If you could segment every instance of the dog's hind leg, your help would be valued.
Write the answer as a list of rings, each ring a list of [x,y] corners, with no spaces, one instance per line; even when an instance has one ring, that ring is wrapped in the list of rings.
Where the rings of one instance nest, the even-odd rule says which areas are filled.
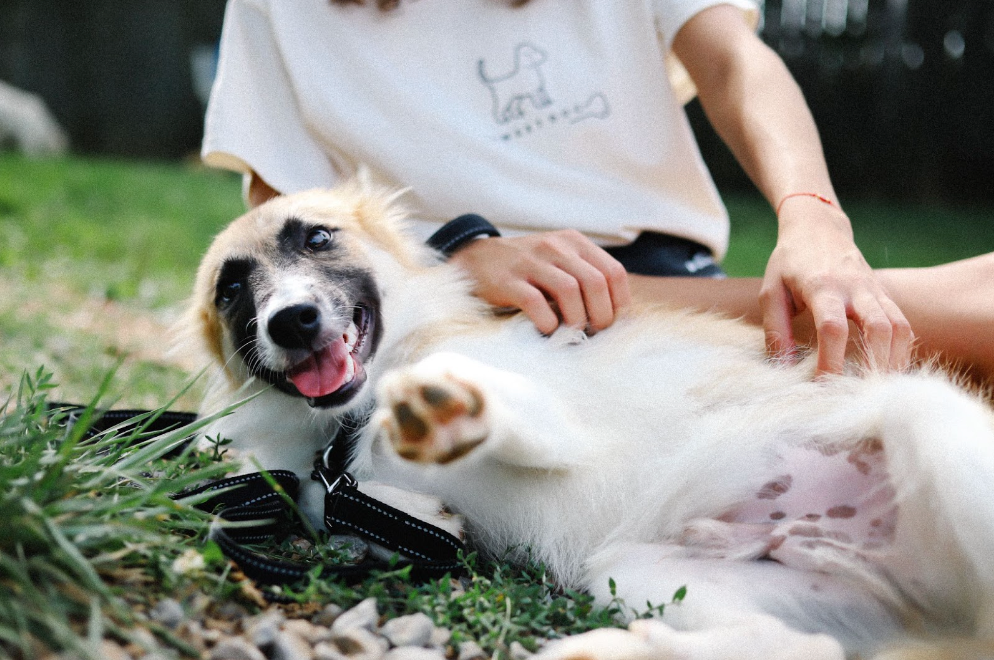
[[[842,659],[845,650],[870,651],[878,642],[901,634],[901,624],[888,608],[854,582],[818,572],[796,570],[772,561],[737,561],[686,557],[686,548],[661,544],[625,543],[601,552],[589,563],[588,588],[602,606],[619,598],[631,616],[647,605],[665,605],[659,623],[637,631],[642,622],[632,628],[652,644],[653,657],[712,658],[716,660],[751,658]],[[686,586],[686,595],[680,602],[666,603],[681,586]]]
[[[411,366],[387,374],[382,378],[377,397],[378,409],[371,421],[371,428],[383,433],[399,456],[413,462],[446,464],[470,454],[487,457],[520,467],[555,469],[582,462],[585,433],[565,411],[559,400],[524,376],[492,367],[455,353],[436,353]]]

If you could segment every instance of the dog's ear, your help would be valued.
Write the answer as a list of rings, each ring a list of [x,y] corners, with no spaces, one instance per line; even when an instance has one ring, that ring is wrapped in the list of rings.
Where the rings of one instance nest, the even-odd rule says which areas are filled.
[[[182,315],[171,328],[169,353],[177,355],[181,354],[193,363],[203,366],[215,365],[223,368],[233,387],[238,385],[234,381],[234,375],[228,372],[223,347],[223,332],[220,319],[213,303],[213,284],[215,277],[208,257],[197,271],[193,293]]]
[[[411,189],[394,187],[380,182],[372,169],[361,165],[354,176],[332,189],[324,192],[328,196],[322,199],[327,202],[333,201],[335,206],[345,205],[359,229],[388,252],[404,266],[415,269],[437,260],[437,255],[423,246],[410,230],[409,221],[410,211],[401,199]],[[322,198],[312,200],[320,206]]]
[[[210,309],[191,301],[187,308],[170,329],[170,345],[168,350],[170,354],[179,355],[200,364],[216,363],[223,364],[224,360],[222,351],[221,332],[216,314]]]
[[[365,191],[371,191],[375,189],[375,184],[372,172],[368,165],[363,163],[358,166],[354,179],[360,190]]]
[[[365,164],[360,164],[352,180],[352,184],[359,196],[368,200],[378,199],[387,206],[392,207],[396,206],[406,216],[408,210],[400,208],[399,200],[412,189],[408,187],[400,188],[393,187],[378,179],[373,170]]]

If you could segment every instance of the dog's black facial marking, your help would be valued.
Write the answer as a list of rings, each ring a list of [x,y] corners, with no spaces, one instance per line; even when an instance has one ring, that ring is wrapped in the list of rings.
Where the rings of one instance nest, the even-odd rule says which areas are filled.
[[[232,339],[235,349],[250,372],[272,383],[280,381],[279,376],[262,365],[258,352],[257,329],[257,309],[255,297],[256,283],[253,278],[259,268],[259,263],[253,258],[232,258],[222,264],[215,288],[215,305],[232,334]]]
[[[220,269],[215,288],[215,304],[222,312],[239,302],[252,298],[249,281],[250,276],[257,266],[255,260],[247,258],[234,258],[224,262]]]
[[[292,396],[302,396],[283,366],[270,365],[261,353],[260,332],[264,332],[275,346],[294,351],[325,351],[321,306],[306,302],[290,304],[266,321],[257,317],[276,284],[271,278],[303,275],[317,287],[326,302],[350,317],[358,333],[351,350],[356,370],[350,381],[324,396],[306,399],[312,407],[324,408],[344,405],[363,389],[366,379],[364,364],[373,358],[383,335],[380,295],[374,272],[362,264],[362,256],[349,249],[350,242],[338,240],[340,229],[291,217],[284,221],[268,246],[264,247],[257,258],[233,258],[222,265],[215,293],[215,303],[232,335],[235,350],[250,374]]]
[[[302,255],[324,253],[332,251],[337,247],[334,239],[338,229],[323,225],[307,223],[297,218],[290,218],[286,220],[276,238],[277,254],[277,261],[294,260]]]

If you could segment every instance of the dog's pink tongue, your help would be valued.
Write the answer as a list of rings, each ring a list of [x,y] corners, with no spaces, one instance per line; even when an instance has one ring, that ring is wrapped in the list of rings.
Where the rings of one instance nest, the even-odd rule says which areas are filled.
[[[339,339],[320,351],[313,354],[306,360],[292,369],[287,375],[303,396],[311,398],[318,398],[334,392],[340,388],[345,381],[347,373],[347,361],[351,359],[349,355],[349,350],[343,339]]]

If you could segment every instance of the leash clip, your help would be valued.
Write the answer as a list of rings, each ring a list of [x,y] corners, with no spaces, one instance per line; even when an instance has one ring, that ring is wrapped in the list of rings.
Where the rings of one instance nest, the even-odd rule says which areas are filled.
[[[336,444],[332,442],[316,455],[311,476],[312,480],[319,481],[323,484],[326,490],[326,495],[331,495],[343,484],[348,487],[357,487],[357,482],[353,476],[344,470],[344,466],[335,464],[337,469],[332,469],[332,453]]]
[[[357,481],[349,472],[342,472],[337,477],[331,478],[331,471],[320,465],[316,465],[311,477],[314,480],[319,481],[325,486],[327,496],[333,494],[342,486],[353,488],[357,487]]]

